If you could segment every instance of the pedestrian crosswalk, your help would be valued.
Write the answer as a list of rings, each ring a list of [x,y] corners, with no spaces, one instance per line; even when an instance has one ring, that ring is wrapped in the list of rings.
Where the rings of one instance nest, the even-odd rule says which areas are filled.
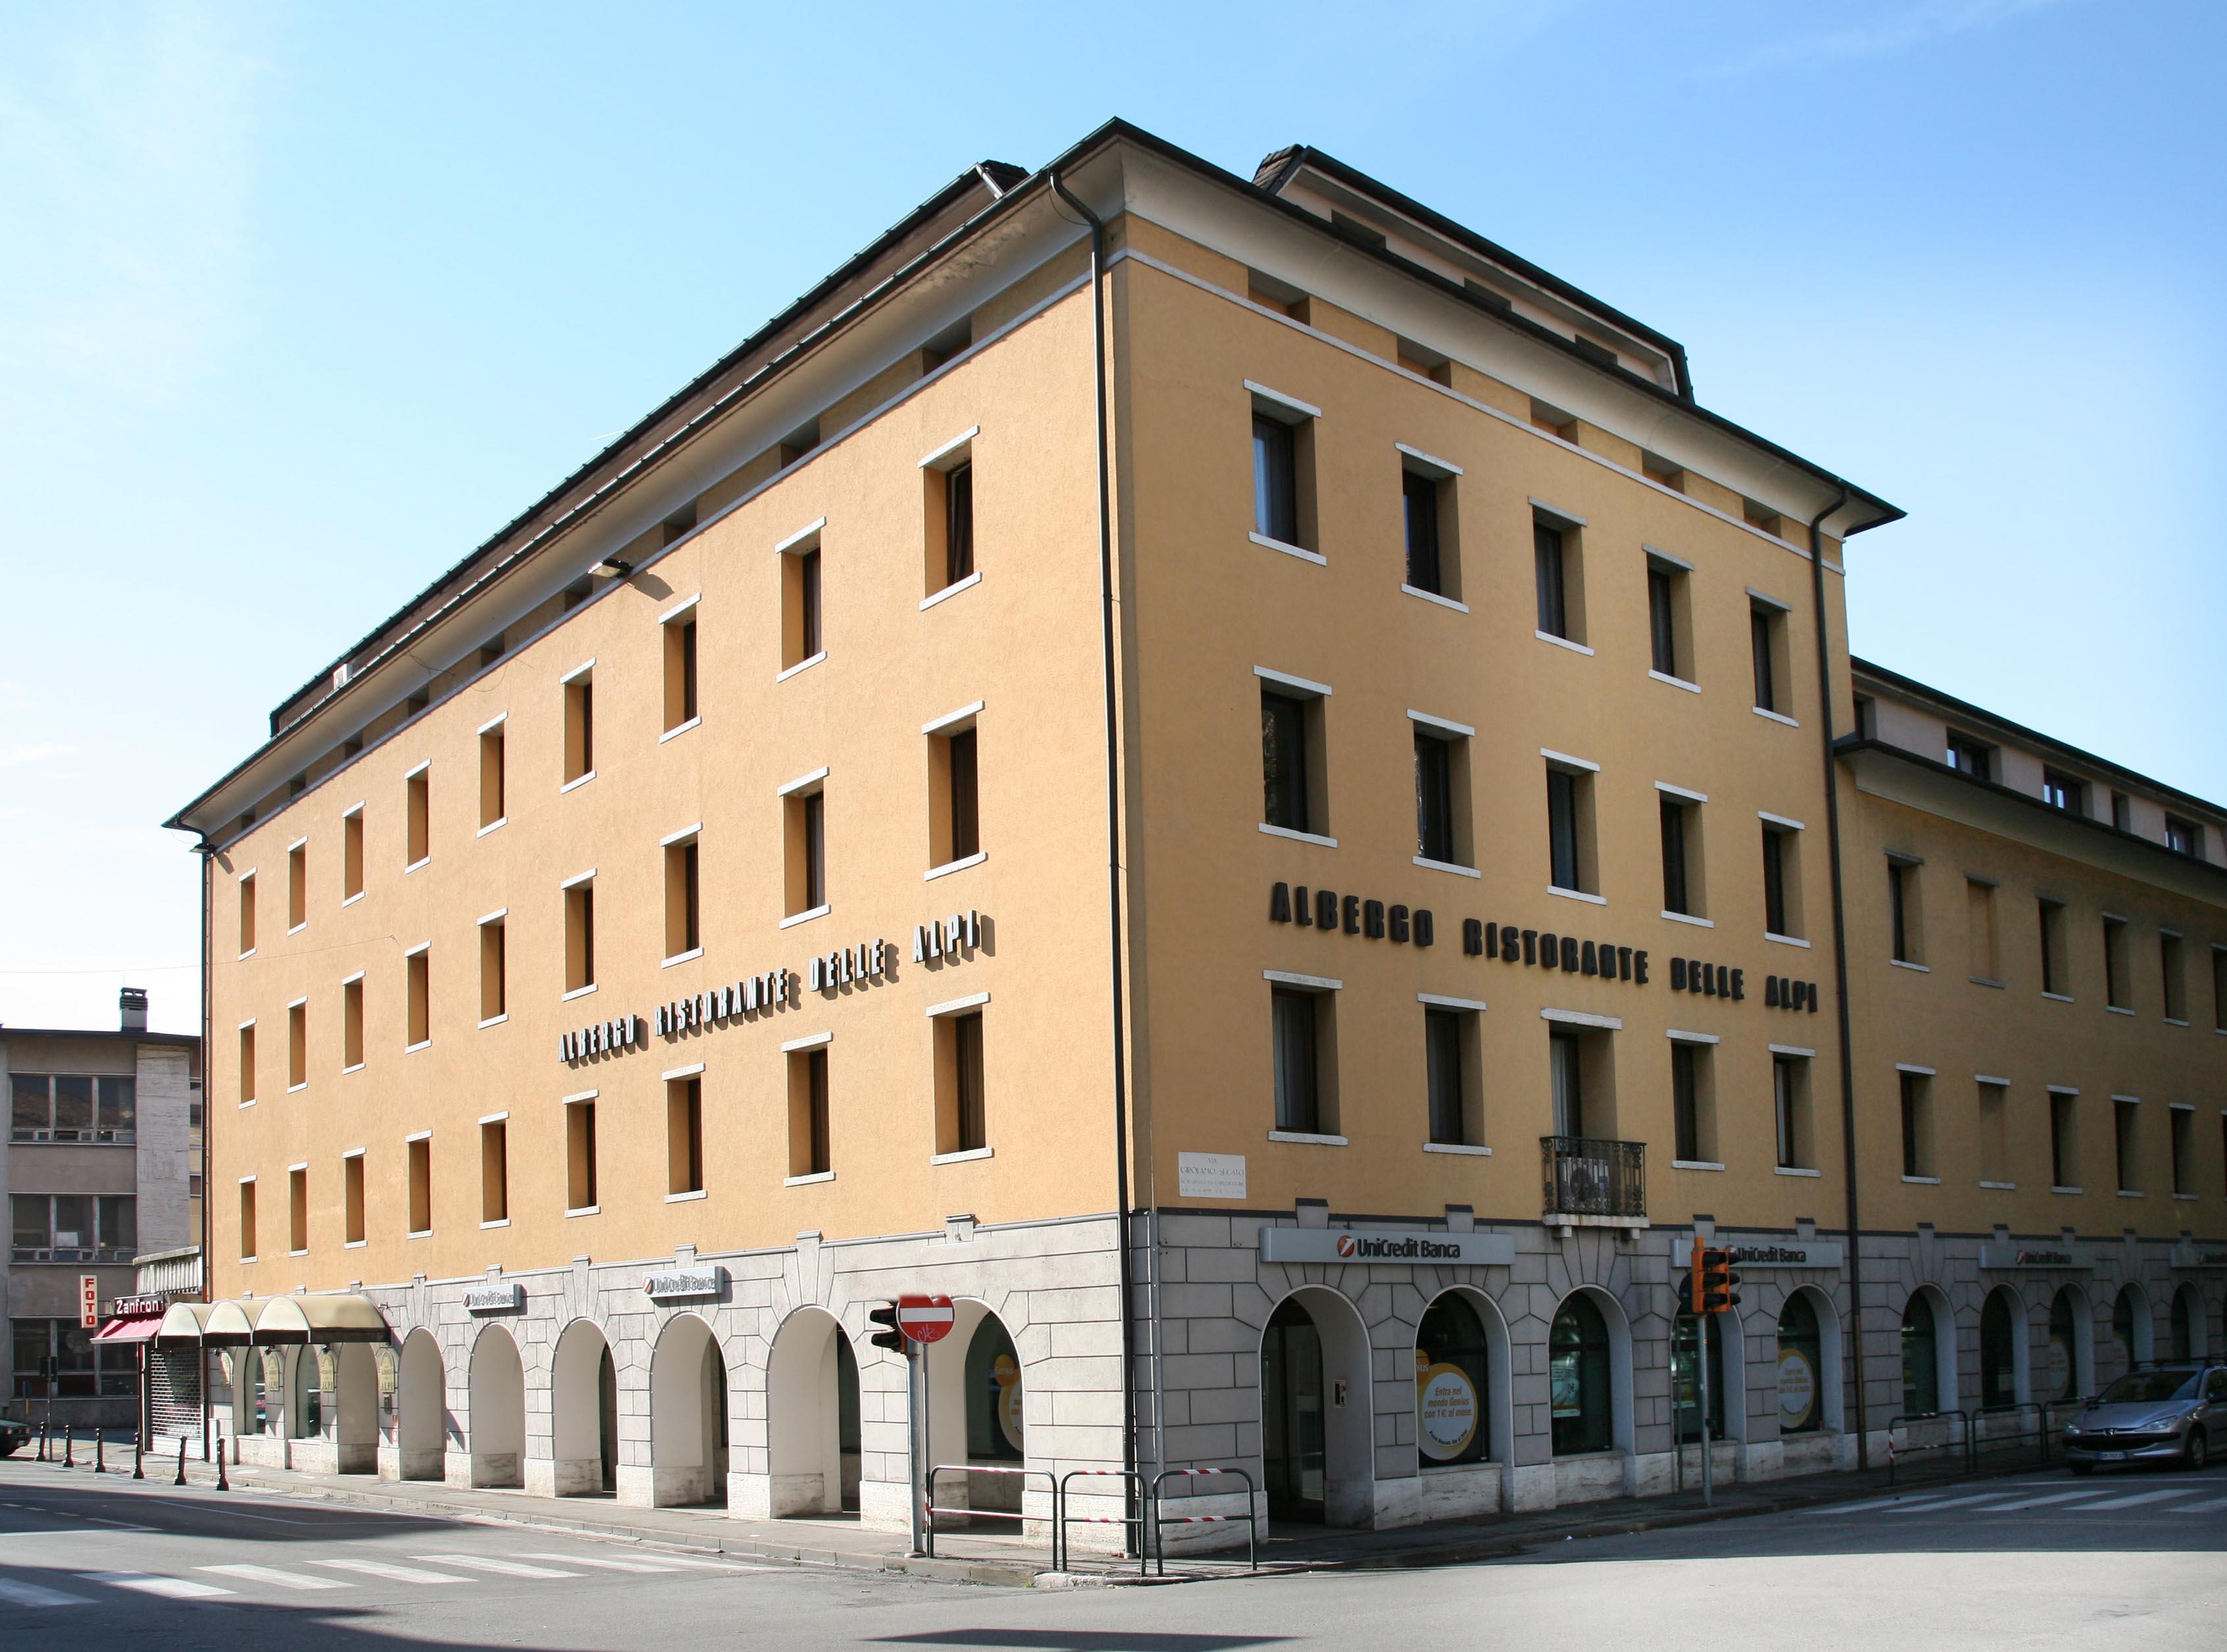
[[[239,1599],[265,1591],[309,1592],[351,1589],[361,1579],[424,1586],[465,1584],[495,1578],[541,1581],[588,1578],[611,1573],[674,1576],[705,1572],[737,1574],[769,1571],[766,1565],[649,1552],[623,1555],[548,1551],[495,1554],[455,1552],[408,1556],[410,1563],[353,1555],[288,1555],[286,1565],[236,1561],[192,1566],[194,1576],[119,1571],[59,1572],[55,1579],[93,1588],[60,1588],[28,1581],[20,1575],[0,1578],[0,1605],[29,1610],[96,1604],[105,1589],[182,1601]]]
[[[2219,1496],[2223,1483],[2216,1476],[2180,1484],[2134,1489],[2124,1480],[2102,1482],[2066,1489],[2063,1479],[2023,1482],[1985,1491],[1942,1489],[1851,1503],[1831,1504],[1803,1511],[1805,1516],[1817,1518],[1924,1515],[1937,1513],[1978,1518],[2045,1509],[2051,1516],[2074,1516],[2128,1509],[2173,1515],[2216,1513],[2227,1508],[2227,1496]]]

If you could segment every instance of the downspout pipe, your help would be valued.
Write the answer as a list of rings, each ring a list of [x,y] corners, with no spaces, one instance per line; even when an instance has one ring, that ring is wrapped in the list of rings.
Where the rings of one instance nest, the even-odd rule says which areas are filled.
[[[1847,941],[1828,610],[1825,586],[1822,522],[1849,502],[1849,493],[1844,488],[1832,502],[1809,521],[1809,533],[1820,698],[1819,718],[1822,759],[1833,932],[1845,1202],[1847,1239],[1847,1263],[1850,1292],[1849,1378],[1854,1390],[1858,1469],[1868,1469],[1866,1397],[1864,1379],[1863,1285]]]
[[[214,844],[204,835],[194,849],[201,862],[201,999],[200,1009],[201,1082],[204,1120],[201,1165],[203,1185],[202,1212],[199,1235],[202,1278],[201,1300],[212,1301],[214,1182],[211,1177],[211,1152],[215,1113],[210,1105],[213,1041],[210,1023],[212,999],[212,891],[216,852]],[[211,1457],[209,1357],[205,1343],[196,1343],[195,1353],[198,1363],[197,1383],[201,1397],[202,1462],[207,1463]]]
[[[1125,1514],[1133,1521],[1140,1514],[1133,1477],[1138,1469],[1133,1304],[1132,1296],[1131,1210],[1125,998],[1125,959],[1120,811],[1120,763],[1111,519],[1111,476],[1104,285],[1106,231],[1104,221],[1069,189],[1056,170],[1046,174],[1050,190],[1089,226],[1090,287],[1092,296],[1102,663],[1105,725],[1109,969],[1118,1222],[1117,1258],[1120,1298],[1122,1426]],[[1141,1541],[1141,1528],[1124,1527]]]

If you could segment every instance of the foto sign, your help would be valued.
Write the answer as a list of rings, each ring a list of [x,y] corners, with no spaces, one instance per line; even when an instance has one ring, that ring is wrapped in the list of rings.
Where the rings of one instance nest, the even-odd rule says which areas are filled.
[[[922,1343],[933,1343],[948,1335],[956,1318],[951,1298],[947,1295],[902,1295],[897,1302],[897,1322],[898,1329],[910,1340]]]
[[[99,1310],[99,1282],[97,1275],[81,1275],[79,1281],[79,1295],[81,1328],[91,1329],[98,1326],[100,1319]]]

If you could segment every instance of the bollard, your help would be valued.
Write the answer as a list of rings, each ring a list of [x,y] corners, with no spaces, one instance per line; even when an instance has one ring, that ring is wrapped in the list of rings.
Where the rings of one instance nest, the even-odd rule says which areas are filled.
[[[96,1457],[94,1470],[95,1474],[105,1474],[106,1470],[105,1465],[105,1428],[95,1426]]]
[[[144,1470],[144,1432],[143,1426],[135,1429],[134,1444],[134,1464],[132,1477],[136,1480],[143,1480],[146,1477]]]
[[[61,1466],[67,1469],[74,1468],[73,1448],[74,1424],[66,1424],[66,1453]]]
[[[179,1438],[179,1447],[175,1477],[173,1483],[175,1487],[183,1487],[187,1485],[186,1462],[187,1439],[182,1432]]]
[[[48,1445],[49,1423],[42,1422],[40,1426],[38,1446],[37,1461],[42,1464],[49,1462]]]
[[[217,1455],[218,1474],[216,1489],[220,1491],[227,1491],[230,1489],[227,1470],[227,1463],[226,1455],[220,1445]]]

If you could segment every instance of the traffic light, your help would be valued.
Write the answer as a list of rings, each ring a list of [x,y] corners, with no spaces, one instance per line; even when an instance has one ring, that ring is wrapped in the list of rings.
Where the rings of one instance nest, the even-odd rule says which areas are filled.
[[[872,1324],[882,1328],[872,1334],[870,1340],[873,1346],[895,1351],[904,1352],[908,1340],[897,1325],[897,1309],[895,1304],[884,1304],[870,1310],[868,1318]]]
[[[1689,1299],[1692,1311],[1698,1314],[1722,1314],[1740,1301],[1735,1289],[1740,1279],[1731,1270],[1732,1251],[1706,1247],[1697,1241],[1693,1253]]]

